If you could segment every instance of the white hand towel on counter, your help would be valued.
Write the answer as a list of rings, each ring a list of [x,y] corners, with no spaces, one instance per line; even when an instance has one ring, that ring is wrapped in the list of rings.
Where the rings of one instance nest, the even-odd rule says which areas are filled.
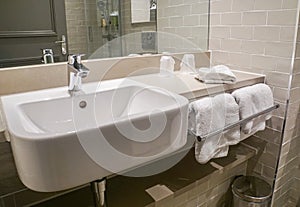
[[[227,125],[235,122],[239,120],[239,108],[233,97],[229,94],[221,94],[212,98],[210,97],[206,97],[196,101],[190,103],[189,110],[189,129],[193,131],[197,136],[202,136],[223,128]],[[196,142],[195,151],[195,156],[198,162],[202,164],[207,163],[210,159],[214,158],[227,156],[228,152],[228,145],[234,144],[238,142],[240,138],[240,134],[239,127],[237,127],[217,135],[209,137],[204,141],[200,142],[201,143]]]
[[[250,86],[235,90],[232,94],[236,100],[240,108],[240,120],[262,111],[270,107],[274,104],[273,94],[271,88],[265,84],[255,84],[257,85]],[[257,117],[243,125],[242,126],[242,132],[246,134],[252,134],[258,131],[265,130],[265,124],[266,120],[270,119],[272,115],[269,112],[268,114]]]
[[[216,65],[218,66],[214,66],[211,68],[200,68],[198,71],[198,76],[197,78],[201,81],[208,84],[220,84],[224,83],[228,84],[232,84],[236,83],[236,77],[233,73],[227,66],[223,65]]]

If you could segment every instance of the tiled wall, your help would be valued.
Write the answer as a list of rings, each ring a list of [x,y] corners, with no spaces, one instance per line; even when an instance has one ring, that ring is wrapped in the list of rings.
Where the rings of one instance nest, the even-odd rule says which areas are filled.
[[[102,29],[99,23],[100,19],[99,21],[97,14],[97,9],[96,0],[85,0],[85,9],[86,25],[87,31],[86,29],[87,43],[87,52],[88,57],[90,55],[99,48],[103,45],[102,30]],[[82,53],[79,51],[77,51],[78,54],[78,52]]]
[[[218,171],[210,175],[208,179],[204,179],[195,183],[194,187],[183,193],[179,193],[172,198],[168,198],[164,200],[157,202],[155,206],[160,207],[209,207],[230,206],[232,199],[231,189],[231,185],[236,175],[246,175],[247,164],[246,162],[233,167],[230,169],[222,171]],[[148,207],[153,206],[152,204]]]
[[[285,126],[284,136],[280,158],[279,167],[276,184],[275,187],[274,206],[282,206],[287,203],[290,206],[296,206],[299,201],[300,195],[300,168],[299,170],[300,161],[299,157],[300,155],[299,151],[300,145],[300,117],[299,113],[300,105],[300,69],[299,65],[300,61],[300,29],[298,24],[298,26],[295,55],[294,60],[293,70],[291,73],[291,82],[290,89],[289,93],[290,103],[288,107],[286,127]]]
[[[102,38],[101,29],[97,21],[97,6],[95,0],[65,0],[66,12],[67,32],[69,52],[71,54],[81,53],[89,55],[92,53],[102,45]]]
[[[207,0],[166,0],[162,1],[158,1],[157,26],[157,30],[160,32],[165,32],[170,33],[189,40],[197,47],[205,51],[207,48],[208,25],[209,1]],[[173,47],[180,47],[180,41],[176,40],[176,45],[172,42]]]
[[[144,31],[152,31],[156,32],[156,23],[155,21],[149,22],[136,23],[132,24],[131,15],[131,0],[122,0],[124,1],[120,1],[121,9],[122,10],[121,17],[122,39],[122,47],[123,55],[125,56],[130,54],[143,53],[157,53],[156,48],[147,50],[142,48],[142,38],[141,33]],[[117,46],[119,46],[118,43]]]
[[[88,52],[87,49],[88,38],[87,35],[87,28],[85,19],[85,5],[84,0],[65,0],[66,15],[67,29],[68,45],[70,54],[78,53],[82,53],[86,54]]]
[[[264,151],[260,157],[253,161],[254,165],[254,170],[253,174],[261,176],[271,184],[274,180],[276,167],[280,149],[282,149],[281,154],[281,158],[274,197],[274,206],[280,206],[288,200],[288,189],[294,181],[292,178],[297,167],[296,163],[298,159],[296,151],[294,150],[297,142],[295,131],[296,126],[295,120],[299,111],[299,95],[298,86],[294,86],[293,90],[289,91],[289,83],[292,66],[295,42],[295,36],[297,24],[298,9],[298,0],[211,0],[211,17],[210,48],[212,51],[212,60],[213,64],[225,64],[235,69],[266,74],[266,83],[273,89],[275,101],[281,105],[280,109],[276,111],[272,119],[267,124],[267,129],[255,135],[267,143]],[[284,134],[282,133],[285,115],[285,111],[290,92],[295,96],[295,105],[293,100],[290,105]],[[299,70],[299,60],[296,61],[293,79],[299,84],[299,76],[295,70]],[[284,135],[283,145],[281,147],[281,139]]]
[[[298,30],[296,43],[296,49],[294,61],[294,65],[292,75],[292,79],[290,96],[291,102],[294,106],[290,108],[290,114],[294,114],[293,115],[292,123],[295,122],[295,127],[293,130],[293,135],[297,137],[296,147],[297,153],[298,158],[296,171],[295,176],[294,184],[296,184],[294,187],[299,190],[298,191],[297,199],[298,201],[298,206],[300,203],[299,204],[300,196],[300,155],[299,151],[300,145],[300,96],[300,13],[298,13],[299,17],[298,22]],[[300,11],[300,2],[299,0],[298,8]]]
[[[137,32],[148,31],[156,31],[156,22],[152,22],[138,23],[132,24],[131,21],[131,0],[122,0],[121,2],[120,0],[122,12],[121,17],[122,30],[122,34],[124,35]]]

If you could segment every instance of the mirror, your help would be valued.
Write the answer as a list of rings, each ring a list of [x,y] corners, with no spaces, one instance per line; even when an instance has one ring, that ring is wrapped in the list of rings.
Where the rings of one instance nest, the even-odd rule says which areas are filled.
[[[30,64],[41,64],[43,59],[43,51],[49,51],[48,56],[53,53],[55,62],[62,61],[66,61],[67,54],[80,53],[86,54],[86,58],[100,58],[126,56],[133,53],[149,53],[174,52],[179,46],[182,50],[186,46],[181,41],[171,40],[166,37],[162,39],[163,33],[168,33],[191,42],[201,50],[207,50],[208,34],[209,0],[178,1],[164,0],[52,0],[45,1],[35,0],[29,0],[25,2],[21,0],[3,0],[0,4],[0,67],[16,66]],[[168,41],[168,46],[161,47],[162,44],[166,45]],[[103,51],[99,52],[102,47]]]
[[[122,36],[137,32],[148,31],[156,31],[157,28],[156,23],[156,14],[150,11],[150,0],[86,0],[81,3],[76,10],[72,9],[74,6],[73,0],[65,0],[67,29],[68,33],[69,47],[69,53],[83,53],[87,54],[87,58],[91,56],[97,49],[107,46],[107,48],[103,48],[106,52],[102,52],[102,56],[97,58],[118,57],[123,55],[122,44],[127,44],[120,41],[118,48],[113,48],[108,44],[113,40],[115,41]],[[151,18],[151,21],[146,22],[137,20],[143,18],[142,17],[141,13],[136,13],[138,10],[138,6],[142,7],[144,1],[149,7],[149,21]],[[137,22],[132,23],[133,19],[131,18],[136,18]],[[80,21],[74,21],[74,16],[79,20]],[[151,51],[151,53],[155,53],[157,51]]]
[[[86,19],[88,36],[87,39],[87,49],[83,43],[81,48],[72,47],[80,44],[75,41],[73,45],[72,30],[68,28],[69,46],[70,53],[77,53],[82,50],[90,57],[95,58],[114,57],[125,56],[134,53],[147,53],[175,52],[174,49],[180,44],[177,40],[173,42],[173,50],[170,46],[166,52],[164,49],[159,50],[156,46],[162,44],[159,35],[150,32],[156,31],[159,33],[170,33],[190,41],[202,51],[206,51],[208,46],[209,3],[209,0],[177,1],[155,0],[84,0],[89,2],[86,6],[86,13],[88,18]],[[73,27],[68,20],[68,12],[67,14],[67,27]],[[136,49],[129,52],[128,45]],[[95,53],[100,47],[103,51]],[[75,36],[81,35],[76,32]],[[66,4],[67,10],[68,11],[68,4]],[[131,33],[140,33],[135,35]],[[180,47],[184,47],[182,44]]]

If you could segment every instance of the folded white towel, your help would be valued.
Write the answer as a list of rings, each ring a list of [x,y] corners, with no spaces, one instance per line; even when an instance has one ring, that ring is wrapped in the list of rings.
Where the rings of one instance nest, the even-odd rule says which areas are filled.
[[[212,156],[204,156],[203,149],[204,151],[204,147],[208,147],[204,145],[204,141],[200,143],[197,142],[195,145],[195,157],[198,162],[202,164],[203,164],[207,163],[210,159],[214,158],[218,158],[225,157],[228,155],[229,147],[229,145],[224,146],[222,147],[218,147],[215,152],[214,152]],[[202,154],[201,152],[202,150]],[[210,157],[212,158],[209,158]]]
[[[236,100],[240,108],[240,119],[246,118],[254,114],[264,110],[274,105],[273,94],[271,88],[265,84],[257,84],[255,85],[235,90],[232,94]],[[242,126],[243,133],[248,134],[257,132],[265,129],[265,121],[271,118],[271,113],[265,114],[267,115],[262,115],[248,122]]]
[[[231,123],[235,122],[239,120],[239,108],[233,97],[229,94],[221,94],[212,98],[210,97],[206,97],[194,102],[190,103],[189,108],[189,129],[193,131],[197,136],[202,136],[223,128],[227,125]],[[239,127],[237,127],[222,133],[214,136],[208,137],[205,141],[200,143],[196,142],[195,151],[195,156],[198,162],[202,164],[208,162],[211,158],[216,157],[221,157],[227,156],[228,150],[228,145],[237,143],[240,138],[240,134]]]
[[[198,71],[198,77],[197,77],[199,80],[209,84],[211,83],[214,84],[220,84],[224,83],[228,84],[232,84],[236,83],[236,77],[228,67],[224,65],[216,65],[218,66],[214,66],[211,68],[200,68]]]

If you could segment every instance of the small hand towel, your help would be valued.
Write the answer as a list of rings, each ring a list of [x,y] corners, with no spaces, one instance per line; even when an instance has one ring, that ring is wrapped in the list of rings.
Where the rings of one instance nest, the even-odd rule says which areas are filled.
[[[239,108],[233,97],[229,94],[224,93],[216,96],[212,98],[210,97],[206,97],[196,101],[190,103],[189,108],[189,129],[193,131],[197,136],[202,136],[223,128],[227,125],[231,123],[235,122],[239,120]],[[214,136],[208,137],[205,141],[200,143],[196,142],[195,151],[195,156],[198,162],[202,164],[206,163],[211,159],[215,157],[222,157],[227,156],[228,150],[228,145],[238,142],[240,138],[240,134],[239,127],[237,127],[232,129]]]
[[[273,94],[271,88],[265,84],[255,84],[257,85],[250,86],[235,90],[232,94],[234,97],[240,108],[240,119],[246,118],[254,114],[264,110],[270,107],[274,104]],[[248,122],[242,126],[243,133],[248,134],[257,132],[265,129],[265,121],[271,118],[272,115],[270,114],[262,115]]]
[[[216,65],[218,66],[214,66],[211,68],[201,68],[198,70],[198,74],[197,78],[205,83],[210,84],[221,84],[223,83],[228,84],[232,84],[236,83],[236,77],[228,67],[224,65]]]

